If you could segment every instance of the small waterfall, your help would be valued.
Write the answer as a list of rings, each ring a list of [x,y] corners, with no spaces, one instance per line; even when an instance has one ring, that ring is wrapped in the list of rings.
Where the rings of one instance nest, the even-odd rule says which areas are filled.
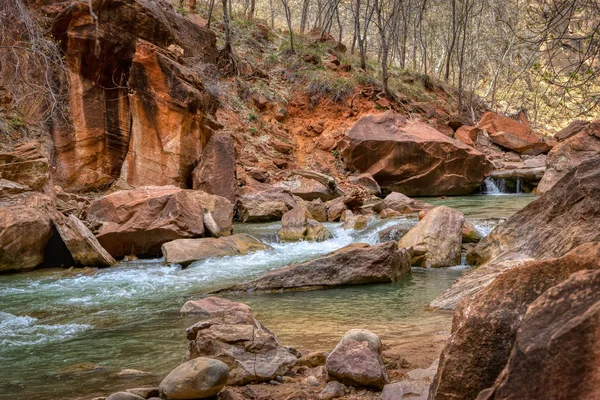
[[[483,192],[484,194],[493,195],[501,194],[502,193],[496,183],[494,179],[490,177],[489,177],[484,180],[484,182],[485,188]]]
[[[516,184],[516,191],[514,192],[518,193],[522,193],[521,186],[521,178],[519,177],[517,177]]]

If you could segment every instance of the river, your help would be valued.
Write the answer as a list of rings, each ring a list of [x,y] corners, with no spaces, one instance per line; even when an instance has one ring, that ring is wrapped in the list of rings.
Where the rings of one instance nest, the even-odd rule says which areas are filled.
[[[0,276],[0,399],[88,399],[98,394],[157,381],[181,361],[186,351],[185,328],[194,322],[193,318],[179,316],[179,309],[187,300],[197,298],[206,291],[249,279],[274,268],[314,258],[354,242],[378,243],[377,232],[402,220],[374,220],[367,229],[358,232],[342,230],[339,223],[326,223],[334,238],[320,243],[276,243],[273,239],[279,224],[235,225],[235,233],[246,232],[273,242],[274,250],[257,252],[246,256],[228,257],[195,263],[185,269],[156,260],[129,262],[107,269],[58,270],[50,269]],[[465,265],[434,270],[413,269],[413,274],[393,284],[365,285],[318,291],[228,297],[250,305],[261,322],[277,334],[283,344],[317,350],[330,350],[347,330],[360,327],[371,329],[385,340],[396,335],[418,335],[421,328],[449,330],[451,315],[426,310],[425,306],[467,270]],[[486,219],[508,217],[535,198],[529,195],[451,197],[444,199],[423,199],[433,204],[457,208],[473,221],[477,229],[486,235],[496,223]],[[137,379],[116,378],[115,374],[125,368],[147,371],[150,375]]]

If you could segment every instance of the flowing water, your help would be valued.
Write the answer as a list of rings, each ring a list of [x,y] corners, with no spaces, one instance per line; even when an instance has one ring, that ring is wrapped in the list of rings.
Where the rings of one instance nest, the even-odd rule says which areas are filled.
[[[156,260],[123,263],[113,268],[98,270],[40,270],[27,273],[0,276],[0,399],[11,399],[90,398],[98,394],[149,383],[154,384],[181,361],[186,349],[185,328],[195,322],[193,318],[179,316],[178,310],[186,300],[197,298],[204,292],[251,278],[271,269],[323,255],[353,242],[378,243],[377,232],[401,220],[373,221],[366,230],[358,232],[342,230],[339,223],[326,224],[335,237],[322,243],[305,242],[282,244],[274,241],[277,224],[236,225],[235,232],[247,232],[272,242],[273,250],[256,252],[250,255],[207,260],[195,263],[185,269]],[[249,304],[262,322],[276,333],[283,344],[313,349],[331,349],[343,333],[354,327],[370,328],[384,339],[400,335],[417,336],[423,330],[448,330],[451,316],[425,310],[425,306],[467,270],[464,266],[436,270],[414,270],[411,275],[393,284],[366,285],[318,291],[280,294],[236,296],[230,299]],[[498,222],[486,218],[505,218],[532,201],[532,196],[472,196],[426,200],[437,205],[445,204],[463,211],[483,234],[487,234]],[[135,379],[118,378],[114,375],[124,367],[146,371],[151,375]]]

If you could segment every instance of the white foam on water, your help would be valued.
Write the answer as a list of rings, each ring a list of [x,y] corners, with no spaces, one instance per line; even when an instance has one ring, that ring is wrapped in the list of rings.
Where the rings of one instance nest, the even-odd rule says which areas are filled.
[[[75,336],[92,328],[92,325],[69,323],[71,324],[45,324],[39,323],[37,318],[26,316],[19,316],[4,312],[0,312],[0,346],[14,347],[17,346],[31,346],[56,341],[61,341]]]

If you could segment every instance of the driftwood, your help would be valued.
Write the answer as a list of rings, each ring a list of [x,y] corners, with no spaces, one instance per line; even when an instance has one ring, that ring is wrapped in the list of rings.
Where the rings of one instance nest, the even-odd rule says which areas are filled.
[[[292,170],[291,174],[314,180],[324,185],[332,194],[336,194],[340,196],[346,195],[339,187],[336,180],[332,177],[328,175],[312,171],[300,170]]]

